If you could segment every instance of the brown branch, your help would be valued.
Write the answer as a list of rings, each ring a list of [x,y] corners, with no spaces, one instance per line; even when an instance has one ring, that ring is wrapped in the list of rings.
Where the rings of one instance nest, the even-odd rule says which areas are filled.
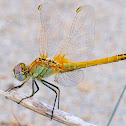
[[[79,118],[75,116],[68,113],[62,111],[55,108],[54,111],[53,119],[61,123],[65,124],[69,126],[96,126],[92,124],[90,124]],[[31,98],[23,100],[20,104],[21,105],[36,112],[49,118],[51,118],[52,106],[50,106],[44,103],[39,101],[39,100]],[[0,90],[0,94],[9,99],[15,102],[19,102],[22,98],[26,97],[26,95],[15,91],[7,92],[3,92],[5,91]]]

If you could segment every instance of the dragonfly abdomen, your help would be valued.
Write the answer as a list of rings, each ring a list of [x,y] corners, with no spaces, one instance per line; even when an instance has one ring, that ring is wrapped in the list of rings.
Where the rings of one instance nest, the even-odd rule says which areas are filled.
[[[85,66],[85,62],[84,64],[84,67],[88,67],[98,65],[104,64],[108,63],[117,62],[121,60],[125,60],[126,58],[126,54],[122,54],[120,55],[116,55],[111,57],[103,58],[98,60],[88,61]]]
[[[84,62],[72,63],[68,63],[64,64],[64,66],[69,72],[69,70],[73,70],[77,69],[84,68],[92,66],[104,64],[108,63],[117,62],[121,60],[125,60],[126,58],[126,54],[120,54],[122,55],[117,55],[110,57],[100,59],[91,61]]]

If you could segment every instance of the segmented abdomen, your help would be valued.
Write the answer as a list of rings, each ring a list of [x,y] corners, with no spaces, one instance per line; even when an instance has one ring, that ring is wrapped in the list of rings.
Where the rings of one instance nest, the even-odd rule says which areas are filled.
[[[67,70],[65,71],[69,70],[68,71],[82,68],[93,66],[103,64],[115,62],[117,62],[121,60],[125,60],[126,58],[126,54],[120,54],[122,55],[117,55],[110,57],[104,58],[97,60],[89,61],[85,62],[73,63],[65,63],[61,66],[65,69]]]

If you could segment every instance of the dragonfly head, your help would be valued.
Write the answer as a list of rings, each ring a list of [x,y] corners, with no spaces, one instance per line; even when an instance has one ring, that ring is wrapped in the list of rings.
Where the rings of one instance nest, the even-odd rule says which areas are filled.
[[[22,81],[26,79],[28,74],[28,71],[26,65],[23,63],[19,63],[18,65],[13,68],[12,75],[17,79],[20,81]]]

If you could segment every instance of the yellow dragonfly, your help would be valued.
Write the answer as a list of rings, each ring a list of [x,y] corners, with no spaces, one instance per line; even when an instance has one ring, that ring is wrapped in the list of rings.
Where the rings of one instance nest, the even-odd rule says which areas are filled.
[[[22,99],[19,103],[23,100],[31,97],[36,93],[38,92],[39,88],[39,87],[36,81],[37,80],[55,92],[56,95],[52,111],[51,120],[53,117],[53,113],[57,98],[58,98],[58,110],[59,108],[60,89],[55,85],[44,79],[47,78],[52,75],[55,75],[55,79],[54,79],[56,83],[66,86],[74,86],[81,82],[82,81],[84,77],[84,73],[82,69],[88,67],[103,64],[115,62],[126,59],[126,54],[117,55],[110,57],[105,58],[91,61],[87,61],[93,47],[94,35],[94,29],[95,21],[94,12],[91,6],[87,5],[79,7],[76,11],[75,17],[71,26],[69,36],[65,38],[67,39],[62,40],[63,38],[63,27],[61,19],[59,17],[57,9],[50,4],[45,3],[45,4],[39,6],[38,9],[40,11],[41,27],[41,31],[40,50],[39,48],[40,53],[40,57],[34,60],[31,64],[27,65],[23,63],[19,63],[18,65],[14,67],[12,73],[14,77],[20,81],[24,81],[21,85],[11,88],[10,88],[6,91],[10,91],[17,88],[21,88],[31,77],[32,79],[32,93],[31,95],[27,97]],[[37,89],[35,92],[35,85]]]

